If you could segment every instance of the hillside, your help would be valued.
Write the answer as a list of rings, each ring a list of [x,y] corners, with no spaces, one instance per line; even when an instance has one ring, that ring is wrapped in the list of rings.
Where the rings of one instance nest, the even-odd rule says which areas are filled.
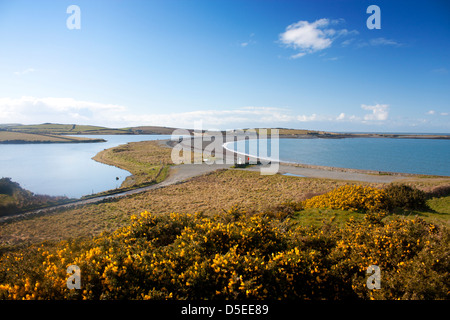
[[[110,128],[98,126],[70,124],[58,124],[46,123],[44,124],[28,125],[14,124],[8,125],[4,124],[0,124],[0,130],[10,132],[17,132],[35,134],[69,135],[75,135],[79,134],[88,135],[100,135],[123,134],[165,134],[170,135],[176,128],[161,127],[155,126],[145,126],[122,128]]]
[[[36,195],[29,191],[22,188],[18,183],[14,182],[9,178],[0,178],[0,217],[3,216],[17,214],[25,211],[59,203],[69,199],[65,197],[55,197],[44,195]]]
[[[103,139],[95,139],[80,137],[74,137],[62,136],[46,134],[26,133],[22,132],[0,131],[0,144],[12,144],[35,143],[85,143],[102,142],[106,141]]]

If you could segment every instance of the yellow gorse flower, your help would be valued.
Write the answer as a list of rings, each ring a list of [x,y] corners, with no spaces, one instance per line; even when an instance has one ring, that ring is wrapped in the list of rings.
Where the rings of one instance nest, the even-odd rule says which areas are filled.
[[[386,194],[384,190],[356,185],[345,185],[323,195],[313,197],[313,198],[306,200],[302,203],[304,208],[325,208],[355,211],[361,210],[364,211],[373,211],[385,209],[385,204]]]
[[[445,297],[448,287],[444,280],[448,274],[448,250],[450,237],[446,228],[420,220],[396,219],[386,222],[364,219],[357,221],[350,219],[342,226],[309,227],[298,225],[295,220],[284,220],[262,214],[250,214],[235,207],[219,215],[170,213],[165,215],[143,212],[132,217],[128,226],[87,240],[73,240],[6,253],[0,256],[0,299],[211,299],[215,298],[234,299],[336,299],[350,297],[385,299],[416,297],[422,294],[402,285],[405,274],[433,276],[434,281],[421,281],[425,287],[439,282],[441,287],[426,287],[422,292],[437,292],[435,297]],[[372,211],[383,207],[384,190],[359,186],[346,186],[302,202],[305,207],[328,207],[350,210]],[[392,281],[382,290],[368,293],[365,283],[367,266],[377,264],[384,274],[383,281]],[[67,266],[76,264],[81,270],[81,290],[67,288]]]

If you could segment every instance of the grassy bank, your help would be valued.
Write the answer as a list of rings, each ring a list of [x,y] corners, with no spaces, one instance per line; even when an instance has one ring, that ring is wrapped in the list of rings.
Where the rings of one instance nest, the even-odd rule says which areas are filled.
[[[102,142],[106,141],[102,139],[96,139],[80,137],[75,137],[61,136],[48,134],[44,134],[28,133],[20,132],[0,131],[0,144],[14,144],[37,143],[83,143]]]
[[[171,149],[167,147],[162,147],[160,141],[145,141],[130,143],[101,151],[97,155],[93,157],[94,160],[126,170],[133,174],[122,183],[122,187],[130,187],[147,183],[157,183],[163,181],[166,177],[168,172],[169,166],[173,164],[171,158]]]
[[[0,125],[0,129],[12,132],[18,132],[36,134],[70,135],[82,134],[84,135],[93,134],[97,135],[132,134],[153,134],[157,135],[160,134],[170,135],[176,129],[174,128],[151,126],[145,126],[122,128],[110,128],[98,126],[69,124],[64,124],[44,123],[46,124],[26,125]]]
[[[125,129],[124,130],[118,129],[112,129],[104,127],[87,125],[63,124],[59,124],[45,123],[47,124],[29,125],[12,125],[4,127],[3,129],[13,132],[18,132],[36,134],[43,134],[64,135],[71,134],[69,135],[80,134],[130,134],[131,132]]]

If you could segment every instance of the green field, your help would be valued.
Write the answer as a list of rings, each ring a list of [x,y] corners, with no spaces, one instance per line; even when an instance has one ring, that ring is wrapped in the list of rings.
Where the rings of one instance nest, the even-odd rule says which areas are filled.
[[[104,142],[104,139],[93,139],[81,137],[71,137],[54,134],[50,134],[44,133],[41,134],[37,133],[31,133],[8,131],[0,131],[0,144],[9,144],[32,143],[75,143]]]
[[[69,135],[84,134],[82,135],[92,134],[99,135],[122,134],[164,134],[169,135],[176,129],[174,128],[151,126],[145,126],[122,128],[109,128],[98,126],[85,125],[67,124],[58,124],[44,123],[46,124],[26,125],[0,125],[0,130],[4,130],[12,132],[17,132],[37,134]]]
[[[52,134],[56,135],[69,134],[126,134],[131,132],[129,130],[113,129],[103,127],[86,125],[64,124],[48,124],[28,125],[15,125],[11,126],[3,127],[3,129],[13,132],[18,132],[40,134]]]

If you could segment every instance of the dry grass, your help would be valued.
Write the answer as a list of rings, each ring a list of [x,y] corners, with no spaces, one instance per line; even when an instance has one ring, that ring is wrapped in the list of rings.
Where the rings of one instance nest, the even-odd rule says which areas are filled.
[[[171,157],[171,148],[161,146],[161,142],[157,141],[145,141],[141,142],[136,142],[118,146],[110,149],[104,150],[97,154],[93,159],[103,163],[121,168],[130,172],[133,176],[126,179],[122,186],[123,188],[150,182],[159,182],[164,180],[167,167],[172,164]]]
[[[164,214],[171,212],[191,213],[200,212],[215,214],[236,205],[248,211],[260,211],[287,201],[300,201],[318,194],[324,193],[351,182],[326,179],[301,178],[281,175],[264,176],[255,171],[233,170],[224,170],[194,178],[190,181],[103,203],[62,210],[51,214],[8,223],[0,226],[0,248],[26,243],[82,237],[97,235],[104,231],[112,231],[127,224],[130,216],[146,210],[151,212]],[[127,144],[103,151],[96,155],[95,160],[125,169],[132,173],[133,177],[126,182],[128,186],[152,181],[158,182],[163,180],[171,163],[171,148],[163,147],[160,141],[148,141]],[[448,185],[449,179],[428,179],[408,180],[408,184],[430,191],[437,186]],[[315,210],[302,213],[308,221],[317,221],[334,214],[346,214],[328,211]],[[383,184],[365,183],[357,184],[383,188]],[[439,204],[446,207],[446,203]]]
[[[127,224],[131,215],[146,211],[163,214],[171,212],[192,213],[202,211],[206,214],[215,214],[236,205],[248,211],[260,211],[287,201],[300,201],[318,194],[322,194],[345,184],[356,184],[382,188],[383,184],[361,183],[323,179],[301,178],[281,175],[263,176],[256,172],[233,169],[235,170],[223,170],[194,178],[185,183],[173,185],[120,199],[98,204],[88,205],[60,211],[50,215],[41,216],[2,225],[0,229],[0,247],[14,246],[23,243],[32,243],[48,240],[56,240],[97,235],[104,231],[112,231]],[[313,209],[303,211],[298,219],[307,223],[313,222],[318,223],[325,218],[331,218],[336,215],[348,215],[347,212],[336,211],[325,209]],[[442,210],[430,218],[448,219],[447,206],[441,200]]]
[[[116,229],[128,223],[130,216],[145,210],[156,213],[180,212],[190,213],[203,211],[208,214],[214,214],[228,209],[234,205],[238,205],[242,208],[249,211],[263,210],[269,206],[291,200],[295,201],[302,200],[313,195],[329,191],[348,182],[319,179],[305,179],[280,175],[263,176],[256,172],[237,170],[226,170],[215,172],[211,174],[197,177],[185,183],[173,185],[105,203],[84,206],[61,211],[56,214],[42,216],[20,221],[13,222],[3,225],[0,230],[0,245],[13,244],[89,236]]]
[[[27,133],[18,132],[0,131],[0,143],[14,143],[12,142],[22,143],[31,142],[35,143],[39,142],[44,143],[61,142],[63,143],[72,142],[90,141],[94,139],[78,137],[57,136],[51,135],[46,135]]]

